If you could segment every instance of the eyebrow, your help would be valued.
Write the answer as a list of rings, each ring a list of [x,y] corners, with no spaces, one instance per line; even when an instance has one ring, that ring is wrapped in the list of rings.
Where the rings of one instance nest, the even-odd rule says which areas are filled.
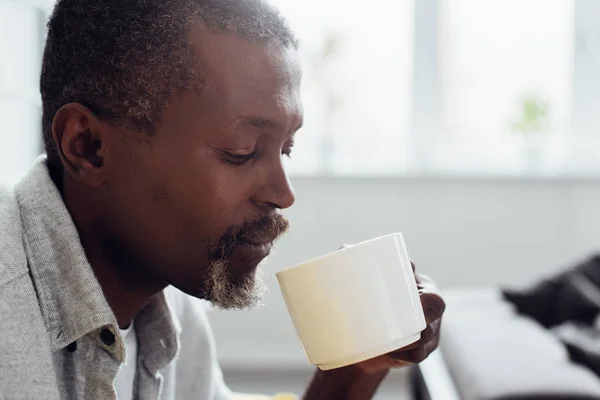
[[[276,130],[281,128],[280,124],[275,121],[263,117],[253,116],[239,116],[234,121],[235,125],[242,126],[250,126],[255,127],[261,129]]]
[[[254,127],[263,130],[280,130],[285,128],[279,123],[277,121],[262,117],[256,116],[245,116],[240,116],[234,119],[234,124],[241,127],[248,126]],[[294,132],[301,128],[302,122],[299,127],[295,127]]]

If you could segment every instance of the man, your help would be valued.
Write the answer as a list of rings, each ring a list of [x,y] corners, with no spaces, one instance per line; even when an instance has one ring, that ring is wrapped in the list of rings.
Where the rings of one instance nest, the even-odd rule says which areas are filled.
[[[294,195],[281,160],[292,152],[295,133],[303,123],[299,91],[301,75],[295,39],[280,14],[260,0],[59,0],[50,21],[40,83],[43,106],[43,134],[48,158],[41,158],[13,191],[0,192],[0,334],[0,398],[15,399],[134,399],[229,399],[232,395],[223,383],[208,323],[198,297],[224,309],[250,307],[260,300],[263,285],[256,276],[257,266],[269,253],[272,242],[286,230],[287,222],[280,212],[294,203]],[[422,361],[437,345],[444,304],[431,282],[418,277],[429,326],[416,344],[379,358],[329,372],[317,371],[304,397],[308,399],[370,399],[389,369]]]

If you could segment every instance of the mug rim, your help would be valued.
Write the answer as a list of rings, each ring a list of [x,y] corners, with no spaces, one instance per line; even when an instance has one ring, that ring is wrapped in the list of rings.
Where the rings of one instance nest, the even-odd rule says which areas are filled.
[[[293,270],[299,269],[307,264],[313,263],[328,258],[332,256],[349,250],[357,246],[368,244],[368,243],[391,237],[395,237],[399,236],[403,239],[403,234],[399,232],[392,233],[369,239],[355,244],[349,245],[334,251],[318,256],[312,258],[302,262],[296,264],[290,267],[285,268],[276,273],[277,277]]]

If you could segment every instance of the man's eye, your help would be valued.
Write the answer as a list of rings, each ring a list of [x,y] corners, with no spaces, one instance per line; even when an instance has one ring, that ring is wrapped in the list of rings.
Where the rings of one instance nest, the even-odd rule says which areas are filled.
[[[290,148],[286,149],[283,149],[282,151],[282,155],[283,155],[291,159],[291,157],[292,149]]]
[[[225,153],[225,160],[230,163],[236,165],[242,165],[248,162],[256,156],[256,151],[253,152],[248,154],[237,154],[226,152]]]

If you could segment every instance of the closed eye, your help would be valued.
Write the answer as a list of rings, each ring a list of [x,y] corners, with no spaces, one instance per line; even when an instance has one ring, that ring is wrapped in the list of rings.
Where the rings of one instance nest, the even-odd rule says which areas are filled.
[[[223,152],[224,158],[225,161],[231,164],[236,165],[241,165],[245,164],[251,160],[256,156],[257,152],[253,151],[252,153],[246,154],[239,154],[227,152]]]

